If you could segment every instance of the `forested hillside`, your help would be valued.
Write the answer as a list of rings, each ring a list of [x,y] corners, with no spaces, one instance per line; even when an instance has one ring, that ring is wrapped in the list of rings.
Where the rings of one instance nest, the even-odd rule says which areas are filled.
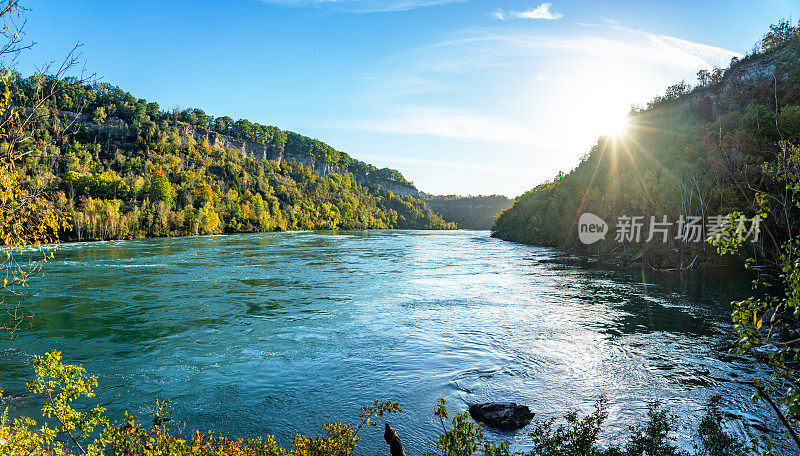
[[[294,133],[244,120],[233,121],[229,116],[213,118],[199,109],[163,111],[156,103],[139,99],[113,86],[70,78],[36,75],[25,78],[15,73],[4,80],[12,105],[23,107],[23,114],[37,117],[24,147],[24,161],[16,170],[19,179],[49,195],[70,226],[60,232],[60,239],[83,240],[299,229],[380,228],[425,229],[453,228],[412,195],[417,191],[396,170],[380,169],[352,158],[322,142]],[[42,103],[31,103],[44,86],[49,90]],[[409,194],[398,194],[385,190],[397,187]],[[251,153],[258,145],[262,153]]]
[[[776,258],[778,246],[798,229],[797,208],[791,203],[786,186],[789,174],[797,170],[796,157],[786,156],[782,141],[797,143],[800,139],[800,28],[783,21],[771,28],[751,54],[740,60],[734,58],[729,68],[699,72],[695,88],[683,83],[669,87],[664,95],[657,97],[644,108],[632,108],[627,132],[619,137],[602,137],[574,170],[536,187],[517,199],[513,207],[501,214],[493,228],[495,236],[508,240],[567,248],[581,254],[600,255],[624,263],[630,259],[655,267],[681,267],[715,260],[714,249],[705,243],[684,239],[675,224],[666,242],[618,243],[612,230],[603,241],[585,247],[578,241],[577,220],[584,211],[596,214],[611,225],[622,216],[644,216],[643,241],[647,238],[650,217],[666,215],[672,221],[697,215],[707,221],[710,217],[740,211],[751,216],[759,212],[755,194],[765,191],[772,214],[766,221],[759,241],[750,247],[758,258]],[[702,240],[710,234],[704,229]]]
[[[488,230],[492,228],[497,215],[511,206],[513,200],[501,195],[479,196],[433,195],[422,194],[421,197],[432,210],[447,221],[456,223],[459,228],[466,229]]]

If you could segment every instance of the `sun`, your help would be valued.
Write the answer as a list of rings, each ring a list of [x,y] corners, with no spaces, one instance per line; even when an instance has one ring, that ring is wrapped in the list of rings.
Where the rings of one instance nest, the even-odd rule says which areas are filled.
[[[630,105],[626,106],[617,99],[597,99],[592,105],[586,106],[577,122],[583,126],[584,130],[592,136],[594,140],[601,136],[605,136],[611,139],[620,139],[626,135],[630,130],[630,120],[629,115],[630,109]]]
[[[603,134],[612,137],[619,137],[626,133],[629,126],[629,123],[627,114],[605,113],[598,119],[599,125]]]

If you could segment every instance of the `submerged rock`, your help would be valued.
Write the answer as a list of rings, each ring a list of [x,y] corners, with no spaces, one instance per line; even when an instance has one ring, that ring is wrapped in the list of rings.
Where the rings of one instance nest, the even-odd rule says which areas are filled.
[[[497,429],[510,431],[524,427],[532,420],[534,413],[526,406],[508,402],[492,402],[490,403],[477,404],[469,406],[469,412],[472,418],[478,422]]]
[[[1,395],[3,400],[20,399],[29,397],[31,393],[25,392],[19,392],[3,391],[0,395],[0,397]]]
[[[780,354],[783,350],[775,345],[770,343],[768,343],[753,348],[753,352],[759,355],[769,356],[770,355],[776,355]]]

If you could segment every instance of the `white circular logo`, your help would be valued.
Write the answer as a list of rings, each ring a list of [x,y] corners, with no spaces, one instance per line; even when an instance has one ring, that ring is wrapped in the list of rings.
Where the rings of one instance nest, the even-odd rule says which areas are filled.
[[[588,245],[596,242],[604,238],[608,231],[608,226],[606,222],[596,215],[587,212],[582,214],[579,219],[578,226],[578,234],[581,242]]]

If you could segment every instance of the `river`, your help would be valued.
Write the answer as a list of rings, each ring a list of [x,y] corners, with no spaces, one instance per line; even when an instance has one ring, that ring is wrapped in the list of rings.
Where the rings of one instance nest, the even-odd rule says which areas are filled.
[[[22,389],[31,372],[29,357],[53,349],[62,350],[65,362],[79,363],[100,379],[96,400],[107,408],[112,421],[121,419],[124,410],[143,415],[156,397],[172,399],[173,417],[188,428],[210,429],[243,438],[274,432],[281,443],[289,443],[293,432],[318,434],[323,423],[333,420],[356,421],[359,407],[379,398],[400,401],[405,411],[387,419],[398,431],[410,456],[428,450],[441,428],[432,413],[439,397],[445,398],[452,413],[474,402],[508,400],[529,405],[540,418],[554,417],[574,408],[587,412],[600,395],[609,397],[610,415],[604,439],[615,440],[646,415],[648,401],[660,398],[680,419],[680,433],[687,435],[709,395],[722,394],[725,412],[740,419],[735,430],[743,433],[743,423],[757,423],[765,407],[746,403],[752,392],[746,381],[760,373],[752,362],[731,357],[726,351],[732,336],[729,301],[747,296],[749,283],[745,277],[731,274],[669,273],[592,269],[550,263],[554,250],[491,239],[488,232],[361,231],[357,232],[301,232],[151,239],[63,245],[33,286],[36,328],[14,342],[0,342],[0,382],[7,390]],[[362,431],[361,454],[385,453],[381,427]],[[8,401],[12,414],[32,413],[40,403],[35,399]],[[489,435],[510,440],[515,448],[525,448],[525,429],[514,433]]]

